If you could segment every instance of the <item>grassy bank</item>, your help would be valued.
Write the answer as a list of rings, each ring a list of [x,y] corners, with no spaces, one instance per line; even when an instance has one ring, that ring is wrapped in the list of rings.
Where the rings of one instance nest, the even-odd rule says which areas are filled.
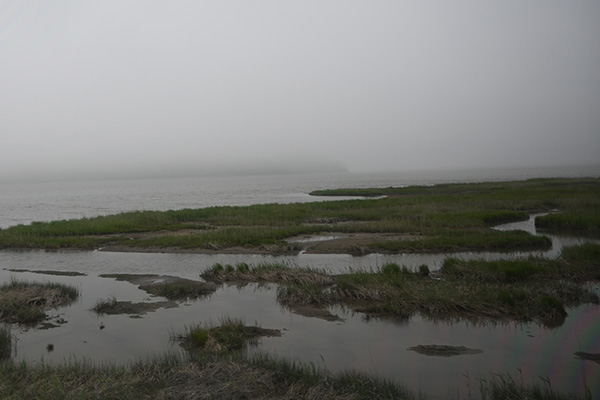
[[[386,381],[354,373],[334,375],[319,371],[314,368],[271,359],[267,357],[259,357],[249,360],[229,355],[210,355],[187,361],[174,357],[165,357],[151,361],[134,363],[130,366],[97,366],[74,362],[57,366],[31,366],[9,362],[0,363],[0,398],[7,400],[29,398],[94,399],[191,399],[204,398],[211,399],[268,398],[291,399],[297,398],[392,399],[414,399],[419,397],[402,387]]]
[[[553,233],[568,233],[591,237],[600,237],[600,180],[592,178],[584,178],[578,179],[563,178],[559,179],[533,179],[522,181],[496,183],[492,182],[473,184],[443,184],[431,186],[414,186],[402,188],[375,188],[356,189],[352,188],[314,191],[311,195],[322,196],[358,196],[373,197],[382,196],[408,198],[421,198],[456,199],[460,198],[470,201],[487,201],[491,209],[498,207],[504,210],[551,211],[560,211],[557,213],[541,217],[536,220],[536,226]],[[509,222],[501,219],[495,223]],[[512,203],[512,207],[507,207],[508,203]],[[510,215],[506,214],[507,219],[511,219]]]
[[[528,213],[561,211],[539,220],[540,227],[556,233],[566,231],[592,237],[600,237],[600,179],[537,179],[516,182],[440,185],[425,187],[323,191],[312,194],[343,195],[386,195],[385,199],[345,200],[298,204],[271,204],[242,207],[216,207],[159,212],[144,211],[92,218],[21,225],[0,230],[0,248],[68,248],[91,249],[107,246],[116,249],[134,249],[163,251],[192,250],[227,252],[233,249],[274,253],[299,251],[301,245],[288,243],[284,240],[299,235],[338,233],[373,234],[371,238],[354,247],[350,244],[340,245],[339,252],[355,253],[413,251],[504,250],[548,248],[548,239],[515,232],[493,232],[489,228],[496,224],[527,219]]]
[[[278,283],[277,299],[282,304],[291,308],[302,306],[325,307],[336,304],[340,304],[369,316],[408,318],[416,313],[436,319],[465,318],[476,320],[502,320],[535,321],[550,326],[561,325],[566,315],[566,307],[584,303],[598,303],[599,298],[580,283],[600,279],[600,245],[587,244],[582,246],[567,248],[559,260],[533,259],[517,261],[463,261],[455,259],[446,260],[437,279],[432,279],[426,265],[413,272],[394,264],[385,265],[379,271],[360,271],[332,276],[313,270],[298,270],[281,265],[263,265],[254,267],[243,264],[236,266],[216,265],[202,275],[204,279],[218,283],[227,282],[269,282]]]
[[[31,366],[10,361],[0,362],[0,397],[5,400],[30,399],[163,399],[292,399],[415,399],[427,398],[395,383],[361,374],[349,372],[338,374],[327,373],[311,366],[275,360],[266,356],[259,356],[249,359],[227,355],[210,354],[187,362],[173,355],[136,363],[126,366],[96,365],[73,361],[56,366],[46,365]],[[526,386],[505,375],[479,380],[479,391],[483,399],[490,400],[516,399],[561,400],[578,400],[576,396],[558,392],[546,384]]]

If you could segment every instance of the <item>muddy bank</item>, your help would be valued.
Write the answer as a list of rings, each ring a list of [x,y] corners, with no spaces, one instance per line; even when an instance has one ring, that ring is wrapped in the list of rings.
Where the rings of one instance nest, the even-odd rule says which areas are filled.
[[[147,313],[155,311],[162,308],[173,308],[178,307],[178,303],[173,301],[151,302],[144,302],[118,301],[115,299],[110,299],[106,301],[101,301],[91,309],[99,315],[112,315],[127,314],[133,317],[138,317]]]
[[[197,281],[173,276],[148,274],[101,274],[100,277],[105,278],[113,278],[119,281],[126,281],[137,286],[151,295],[164,297],[170,300],[177,300],[198,299],[213,294],[217,289],[217,285],[213,283]]]
[[[11,272],[28,272],[37,274],[41,274],[59,276],[84,276],[87,274],[74,271],[65,271],[43,270],[38,270],[18,269],[4,269]]]
[[[473,349],[462,346],[438,345],[418,345],[413,347],[408,348],[408,350],[417,352],[418,353],[429,356],[449,357],[453,356],[473,354],[479,354],[484,352],[480,349]]]
[[[292,254],[296,254],[298,250],[290,251],[282,251],[275,249],[270,249],[263,246],[259,247],[225,247],[217,249],[195,248],[167,247],[152,246],[144,247],[137,247],[119,244],[115,245],[109,245],[98,249],[99,251],[112,252],[123,252],[146,253],[171,253],[208,254],[212,255],[227,254],[248,254],[269,255]]]

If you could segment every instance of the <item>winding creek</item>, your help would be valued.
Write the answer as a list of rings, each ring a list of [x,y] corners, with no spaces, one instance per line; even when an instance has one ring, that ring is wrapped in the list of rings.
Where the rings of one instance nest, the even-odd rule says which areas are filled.
[[[185,326],[201,322],[218,322],[221,317],[241,318],[247,324],[283,330],[282,337],[262,338],[258,347],[248,350],[313,364],[334,371],[353,369],[399,381],[433,399],[458,398],[478,398],[479,380],[495,373],[509,373],[526,383],[540,383],[540,377],[549,378],[553,388],[583,395],[586,385],[595,397],[600,395],[600,364],[574,357],[574,352],[600,353],[600,306],[591,304],[570,308],[564,325],[552,329],[529,323],[509,322],[477,325],[463,320],[440,322],[416,316],[404,322],[373,319],[349,312],[340,307],[332,307],[329,311],[342,319],[334,322],[295,314],[276,303],[276,285],[223,286],[212,295],[201,300],[184,302],[173,308],[162,308],[140,316],[116,315],[98,316],[90,310],[98,300],[114,297],[121,301],[157,302],[165,299],[151,296],[132,284],[98,276],[107,273],[162,274],[198,280],[202,271],[216,263],[261,263],[282,262],[293,266],[321,268],[331,273],[338,273],[354,269],[375,269],[391,261],[412,268],[426,263],[432,271],[439,269],[446,257],[495,259],[537,256],[556,258],[563,247],[591,241],[572,237],[551,236],[553,248],[544,252],[370,255],[366,256],[300,254],[295,256],[176,254],[90,252],[0,251],[0,280],[5,281],[13,277],[26,280],[62,282],[77,286],[82,294],[76,303],[50,312],[50,327],[25,329],[13,326],[13,332],[17,339],[13,358],[33,363],[50,363],[76,359],[99,363],[112,362],[122,363],[168,352],[183,352],[170,338],[172,334],[183,331]],[[481,353],[447,357],[429,356],[409,351],[409,347],[430,344],[460,346],[481,349]],[[497,226],[495,230],[522,229],[535,234],[535,215],[528,221]],[[61,276],[39,273],[40,271],[79,271],[83,276]],[[52,351],[47,350],[48,343],[54,345]],[[600,295],[600,286],[592,288]],[[8,269],[38,272],[16,272]]]

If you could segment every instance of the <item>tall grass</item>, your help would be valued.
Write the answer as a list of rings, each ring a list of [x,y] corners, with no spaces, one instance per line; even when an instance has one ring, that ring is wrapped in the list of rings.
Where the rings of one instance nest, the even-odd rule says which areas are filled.
[[[175,337],[181,340],[184,346],[192,350],[201,350],[211,352],[229,352],[242,350],[246,344],[257,344],[257,340],[262,336],[280,336],[280,330],[266,329],[256,326],[246,326],[240,319],[223,318],[218,325],[195,325],[186,328],[186,332]]]
[[[590,400],[592,396],[588,389],[586,397],[579,397],[571,394],[560,392],[552,388],[551,383],[548,379],[540,377],[541,383],[531,385],[527,386],[516,381],[514,377],[508,374],[497,374],[488,379],[480,379],[480,391],[482,400],[503,400],[507,399],[514,400],[571,400],[586,399]]]
[[[382,399],[415,399],[419,397],[401,385],[369,376],[350,372],[334,375],[303,364],[276,360],[267,356],[257,356],[249,360],[227,354],[195,357],[193,361],[184,361],[179,357],[167,356],[139,362],[126,366],[103,365],[97,366],[75,361],[55,366],[45,365],[33,366],[12,362],[0,363],[0,396],[3,400],[32,399],[161,399],[210,398],[236,399],[241,398],[279,398],[286,399],[305,398]]]

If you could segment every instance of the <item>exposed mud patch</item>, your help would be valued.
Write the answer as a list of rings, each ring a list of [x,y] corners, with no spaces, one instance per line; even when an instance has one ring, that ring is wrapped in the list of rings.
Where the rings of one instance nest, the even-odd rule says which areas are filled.
[[[320,308],[308,305],[303,305],[293,306],[288,306],[288,308],[296,314],[306,317],[312,317],[334,322],[337,321],[342,322],[345,320],[325,309]]]
[[[599,364],[600,364],[600,353],[593,353],[579,352],[575,352],[574,355],[579,359],[593,361]]]
[[[431,356],[449,357],[458,355],[477,354],[483,353],[483,351],[479,349],[473,349],[462,346],[436,345],[418,345],[413,347],[408,348],[408,350],[414,351],[424,355]]]
[[[98,303],[92,310],[101,315],[111,315],[126,314],[134,316],[140,316],[149,312],[153,312],[162,308],[174,308],[179,307],[177,303],[173,301],[151,302],[143,302],[135,303],[128,301],[118,301],[115,299],[110,299],[110,300]]]
[[[371,252],[368,247],[374,244],[388,241],[409,240],[413,240],[418,239],[418,236],[410,235],[387,234],[377,233],[362,233],[344,234],[332,233],[327,236],[321,235],[315,236],[313,241],[308,237],[300,238],[302,241],[303,251],[310,254],[365,254]]]

